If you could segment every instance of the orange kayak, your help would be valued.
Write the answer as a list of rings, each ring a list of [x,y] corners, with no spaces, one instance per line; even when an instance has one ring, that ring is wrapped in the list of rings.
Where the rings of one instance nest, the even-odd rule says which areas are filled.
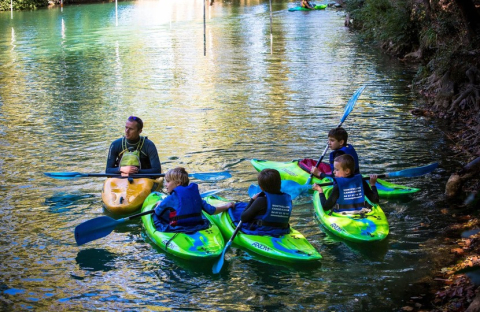
[[[126,214],[134,212],[140,209],[143,203],[150,193],[154,191],[160,191],[163,186],[163,178],[154,179],[144,178],[126,179],[128,178],[107,178],[104,183],[102,191],[102,200],[106,209],[113,213],[120,214]]]

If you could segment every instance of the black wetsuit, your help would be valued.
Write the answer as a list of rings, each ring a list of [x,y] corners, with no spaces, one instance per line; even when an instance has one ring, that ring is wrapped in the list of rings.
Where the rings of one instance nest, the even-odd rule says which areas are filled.
[[[147,138],[145,138],[145,141],[142,147],[140,155],[141,168],[138,173],[161,173],[161,165],[158,154],[157,150],[153,142]],[[110,173],[119,174],[120,172],[119,163],[121,158],[120,154],[123,150],[122,145],[122,140],[125,138],[120,138],[112,142],[109,151],[106,168],[106,173]],[[133,151],[137,149],[140,139],[136,142],[130,142],[126,139],[126,144],[129,151]]]

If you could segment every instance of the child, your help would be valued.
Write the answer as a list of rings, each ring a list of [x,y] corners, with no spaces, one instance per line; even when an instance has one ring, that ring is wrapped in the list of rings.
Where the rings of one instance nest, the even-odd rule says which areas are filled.
[[[370,175],[370,187],[363,179],[361,174],[353,174],[354,170],[354,158],[350,155],[344,154],[335,158],[334,163],[334,172],[336,184],[333,187],[331,194],[327,200],[323,192],[323,190],[318,184],[314,184],[312,188],[320,193],[320,200],[324,211],[331,210],[333,207],[335,212],[344,212],[348,211],[353,212],[360,212],[362,209],[367,207],[365,200],[365,196],[373,203],[379,203],[379,198],[377,190],[375,185],[377,180],[377,175]]]
[[[314,6],[309,2],[311,1],[306,0],[302,0],[301,3],[301,7],[309,9],[314,9]]]
[[[290,233],[289,221],[292,209],[292,201],[290,195],[281,192],[281,178],[279,172],[274,169],[264,169],[259,174],[257,180],[262,192],[254,195],[246,207],[241,213],[242,231],[247,234],[260,235],[279,236]],[[239,214],[240,204],[235,209],[235,214]]]
[[[209,223],[202,215],[202,210],[206,211],[210,215],[219,213],[227,210],[235,205],[233,202],[227,203],[226,205],[218,207],[211,206],[202,199],[198,189],[198,185],[194,183],[189,183],[188,173],[181,167],[168,170],[165,176],[165,180],[167,191],[170,195],[156,205],[153,217],[157,230],[164,232],[195,232],[209,227]]]
[[[329,157],[329,161],[332,173],[333,175],[334,167],[334,159],[338,156],[345,154],[351,155],[354,159],[355,164],[354,170],[351,174],[358,174],[360,173],[358,161],[358,156],[355,150],[351,144],[347,144],[348,134],[345,129],[341,127],[337,127],[329,131],[328,136],[328,146],[332,151]],[[313,166],[310,171],[313,175],[321,178],[322,179],[330,175],[320,172],[317,167]]]

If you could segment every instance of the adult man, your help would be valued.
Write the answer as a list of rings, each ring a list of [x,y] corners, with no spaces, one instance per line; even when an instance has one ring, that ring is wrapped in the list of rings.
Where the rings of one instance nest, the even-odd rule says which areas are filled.
[[[111,173],[116,174],[121,173],[122,176],[127,176],[132,174],[153,173],[161,173],[161,164],[159,159],[157,150],[153,142],[146,137],[140,136],[143,128],[143,122],[139,117],[131,116],[126,120],[125,131],[125,136],[116,140],[111,144],[107,161],[106,169],[106,173]]]

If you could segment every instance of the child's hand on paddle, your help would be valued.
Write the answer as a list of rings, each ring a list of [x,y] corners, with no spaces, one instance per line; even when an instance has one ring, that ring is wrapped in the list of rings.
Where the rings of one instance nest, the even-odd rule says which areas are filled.
[[[370,186],[375,186],[375,185],[377,181],[377,177],[379,177],[375,174],[371,174],[370,177]]]
[[[312,189],[318,191],[319,193],[323,193],[323,190],[321,186],[315,183],[312,185]]]
[[[318,168],[314,166],[310,169],[312,170],[309,172],[315,176],[319,177],[320,176],[320,172]]]

